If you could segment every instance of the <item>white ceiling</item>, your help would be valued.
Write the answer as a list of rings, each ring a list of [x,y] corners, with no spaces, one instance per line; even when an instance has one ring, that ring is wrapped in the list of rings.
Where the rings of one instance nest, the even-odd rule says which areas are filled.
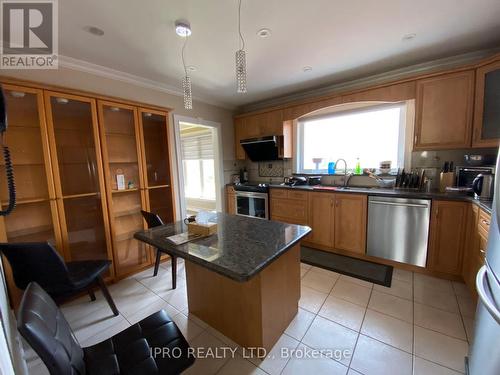
[[[187,64],[197,66],[197,71],[191,73],[193,84],[193,95],[198,98],[234,107],[297,91],[447,56],[500,45],[500,0],[242,0],[242,29],[246,42],[248,74],[248,94],[236,94],[235,82],[234,53],[238,48],[237,25],[237,0],[59,0],[59,22],[60,54],[138,76],[164,84],[179,87],[183,73],[180,56],[183,40],[174,33],[174,20],[181,18],[189,20],[193,31],[186,49]],[[97,26],[106,32],[102,37],[93,36],[82,29],[87,25]],[[270,28],[273,34],[265,40],[257,36],[255,32],[264,27]],[[410,41],[402,41],[402,36],[414,32],[417,37]],[[312,66],[312,72],[303,73],[303,66]]]

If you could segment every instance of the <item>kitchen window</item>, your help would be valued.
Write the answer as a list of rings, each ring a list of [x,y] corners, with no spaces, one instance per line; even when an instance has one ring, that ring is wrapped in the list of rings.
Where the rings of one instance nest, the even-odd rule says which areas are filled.
[[[406,113],[406,103],[399,103],[395,104],[381,104],[355,109],[345,110],[323,115],[309,117],[299,121],[297,129],[297,173],[328,173],[328,162],[334,162],[340,158],[346,159],[349,170],[354,170],[358,157],[362,168],[378,168],[380,161],[390,160],[392,168],[402,168],[404,164]]]

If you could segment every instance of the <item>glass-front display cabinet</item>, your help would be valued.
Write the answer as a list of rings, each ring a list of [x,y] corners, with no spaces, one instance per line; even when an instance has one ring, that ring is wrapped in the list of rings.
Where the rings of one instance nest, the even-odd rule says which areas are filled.
[[[140,133],[136,107],[110,102],[98,101],[99,117],[104,170],[106,182],[110,223],[116,273],[118,277],[125,276],[151,264],[151,255],[144,243],[133,239],[134,233],[145,228],[145,224],[142,217],[141,209],[146,209],[146,201],[144,187],[143,165],[141,160]]]
[[[55,187],[63,244],[63,248],[66,260],[112,259],[111,241],[109,237],[109,222],[107,213],[105,187],[101,156],[96,103],[95,99],[67,94],[45,91],[45,101]]]

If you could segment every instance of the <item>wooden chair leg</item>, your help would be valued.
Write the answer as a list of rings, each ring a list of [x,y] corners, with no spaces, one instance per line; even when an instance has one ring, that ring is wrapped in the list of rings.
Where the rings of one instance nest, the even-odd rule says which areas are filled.
[[[154,273],[153,276],[157,276],[159,268],[161,257],[161,253],[159,249],[157,249],[156,258],[154,269]]]
[[[171,255],[172,273],[172,289],[176,289],[176,281],[177,263],[177,257],[173,255]]]
[[[91,286],[88,290],[88,293],[90,297],[91,301],[95,301],[96,299],[94,292]]]
[[[109,292],[107,287],[104,282],[101,276],[100,275],[97,279],[98,284],[104,296],[112,311],[115,316],[119,315],[119,312]]]

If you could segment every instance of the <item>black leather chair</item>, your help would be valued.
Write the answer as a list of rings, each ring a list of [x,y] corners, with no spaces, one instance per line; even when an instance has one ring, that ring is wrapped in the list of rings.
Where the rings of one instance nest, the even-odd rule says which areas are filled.
[[[0,244],[0,250],[8,260],[11,266],[15,283],[18,288],[24,290],[30,282],[38,282],[55,300],[61,300],[86,290],[93,302],[96,298],[93,291],[94,286],[99,286],[114,315],[120,314],[102,278],[102,274],[109,269],[111,262],[107,260],[97,260],[77,261],[65,263],[61,256],[49,243],[38,242],[36,243],[6,243]]]
[[[110,338],[90,347],[82,348],[76,340],[71,328],[60,310],[46,292],[37,283],[30,283],[23,296],[17,316],[17,326],[19,331],[45,364],[51,375],[138,374],[146,375],[153,374],[178,374],[193,364],[195,360],[194,356],[189,351],[189,345],[178,328],[165,311],[161,310],[157,312]]]
[[[171,257],[172,277],[172,288],[176,290],[176,281],[177,261],[177,257],[169,252],[162,249],[157,248],[155,265],[154,268],[154,272],[153,276],[157,276],[160,263],[161,255],[163,253],[167,254]],[[142,210],[141,211],[144,219],[148,225],[148,228],[151,228],[159,226],[164,225],[164,224],[159,215],[149,212]]]

